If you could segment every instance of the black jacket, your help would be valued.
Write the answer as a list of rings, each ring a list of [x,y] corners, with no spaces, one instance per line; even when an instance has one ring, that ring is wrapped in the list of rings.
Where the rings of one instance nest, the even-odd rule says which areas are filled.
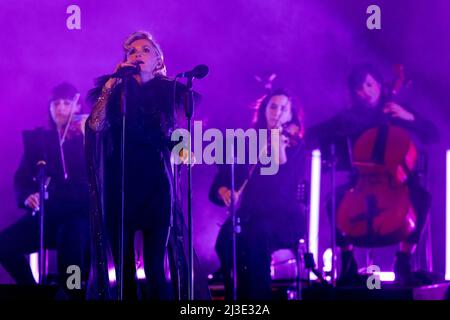
[[[51,178],[47,188],[48,194],[48,199],[46,202],[46,216],[63,218],[65,216],[69,217],[69,211],[74,214],[87,216],[89,200],[87,172],[84,151],[84,138],[82,134],[76,135],[66,140],[63,146],[64,159],[67,175],[67,180],[64,175],[61,152],[59,146],[58,134],[56,130],[48,130],[41,128],[23,132],[24,152],[19,167],[15,173],[14,178],[14,186],[16,194],[17,203],[20,208],[26,208],[24,202],[29,195],[39,192],[39,185],[36,179],[38,172],[37,162],[43,159],[46,163],[45,169],[47,176]]]
[[[133,80],[129,83],[127,99],[126,148],[125,152],[127,160],[125,166],[129,189],[124,190],[126,194],[140,193],[156,182],[164,188],[163,192],[170,195],[169,205],[153,204],[155,208],[170,208],[159,214],[165,218],[170,218],[171,225],[167,250],[171,267],[171,277],[178,290],[178,299],[187,299],[188,235],[181,207],[174,197],[173,177],[170,162],[170,154],[171,148],[170,135],[175,126],[174,116],[173,91],[174,82],[164,77],[157,77],[140,86]],[[118,85],[114,89],[107,105],[107,125],[102,131],[94,131],[86,124],[86,152],[88,164],[90,199],[90,219],[92,240],[91,253],[91,268],[90,283],[88,287],[88,297],[92,299],[112,299],[116,298],[108,279],[108,254],[110,246],[106,223],[107,219],[120,213],[120,180],[120,142],[121,128],[120,99],[122,85]],[[195,259],[196,281],[194,294],[196,299],[210,299],[206,276],[201,271],[198,263]],[[126,217],[143,225],[152,221],[148,215],[133,217],[133,213],[128,212],[131,216]],[[96,100],[106,79],[97,86],[90,92],[91,100]],[[183,86],[177,83],[177,102],[181,101]]]

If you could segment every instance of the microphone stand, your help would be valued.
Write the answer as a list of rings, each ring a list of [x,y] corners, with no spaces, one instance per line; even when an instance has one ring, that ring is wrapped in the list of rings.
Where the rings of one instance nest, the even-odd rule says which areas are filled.
[[[237,282],[238,278],[237,271],[237,234],[240,233],[240,221],[236,214],[236,201],[234,193],[235,187],[235,165],[234,148],[234,144],[231,149],[233,154],[232,156],[231,171],[231,194],[230,211],[232,219],[232,249],[233,267],[232,271],[233,279],[233,301],[237,301],[237,288],[238,284]]]
[[[336,203],[336,161],[337,163],[336,154],[336,147],[334,142],[330,146],[330,160],[329,164],[331,168],[331,173],[330,171],[331,179],[331,189],[332,187],[331,194],[331,236],[332,254],[331,277],[331,282],[334,287],[336,284],[337,273],[336,262]]]
[[[174,84],[176,90],[176,78],[181,77],[185,77],[187,78],[184,104],[188,127],[189,138],[188,145],[188,167],[187,171],[188,179],[188,199],[187,203],[188,217],[188,240],[189,252],[188,275],[188,300],[194,300],[194,280],[195,276],[194,265],[194,256],[193,233],[192,201],[192,137],[192,119],[194,111],[194,103],[192,87],[193,85],[193,78],[201,79],[207,75],[209,68],[204,65],[199,65],[189,72],[182,73],[176,76]]]
[[[331,283],[334,288],[336,286],[337,276],[337,252],[336,234],[337,224],[336,220],[337,212],[337,205],[336,182],[336,176],[338,160],[348,156],[348,160],[352,169],[353,169],[353,156],[352,151],[351,142],[347,136],[345,142],[346,145],[345,156],[342,153],[342,149],[337,149],[339,145],[338,145],[336,141],[332,141],[327,147],[329,148],[329,157],[326,161],[327,166],[330,168],[331,198],[331,206],[330,231],[332,252],[331,277]]]
[[[302,209],[304,217],[304,240],[300,239],[297,249],[297,266],[298,270],[297,275],[297,299],[302,300],[302,280],[304,280],[300,271],[303,267],[306,272],[306,280],[309,288],[311,285],[311,278],[310,274],[313,273],[319,280],[321,285],[326,286],[328,283],[323,277],[321,273],[317,269],[313,254],[310,250],[309,241],[310,209],[308,199],[307,191],[306,191],[308,187],[306,182],[304,182],[299,185],[300,193],[300,202],[302,205]]]
[[[175,163],[175,158],[172,162],[173,182],[173,195],[172,210],[170,220],[170,226],[171,232],[175,233],[175,238],[178,239],[177,228],[173,225],[179,222],[173,219],[176,219],[176,214],[177,214],[176,210],[178,210],[177,204],[178,200],[179,184],[180,171],[181,167]],[[178,291],[176,292],[178,300],[182,300],[182,292],[180,274],[180,262],[179,260],[173,263],[176,265],[177,278],[176,276],[177,285],[176,287]]]
[[[128,78],[132,75],[130,74],[122,76],[122,82],[123,86],[121,91],[120,106],[122,118],[121,146],[121,212],[119,226],[119,258],[117,270],[118,301],[123,301],[123,286],[124,264],[124,231],[125,209],[125,161],[126,139],[126,131],[127,95]]]
[[[37,164],[38,168],[38,172],[37,179],[39,182],[39,193],[40,197],[39,202],[40,202],[39,207],[39,273],[38,284],[42,285],[46,284],[47,276],[46,271],[46,264],[47,260],[45,247],[44,240],[44,219],[46,191],[47,186],[46,183],[47,179],[46,174],[46,161],[40,160]]]
[[[194,106],[192,86],[193,78],[192,76],[187,78],[186,90],[185,95],[185,110],[188,126],[189,139],[188,142],[188,167],[187,171],[188,179],[188,197],[187,201],[188,219],[188,241],[189,249],[188,278],[188,300],[194,300],[194,260],[193,237],[193,228],[192,205],[192,146],[191,142],[192,140],[191,136],[192,128],[192,118],[194,110]]]

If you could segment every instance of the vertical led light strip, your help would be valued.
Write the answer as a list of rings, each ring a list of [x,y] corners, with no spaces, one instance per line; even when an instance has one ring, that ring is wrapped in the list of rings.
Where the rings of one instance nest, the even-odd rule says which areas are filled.
[[[31,270],[33,277],[38,284],[39,280],[39,254],[38,252],[34,252],[29,255],[29,262]]]
[[[116,284],[116,274],[115,267],[113,266],[108,266],[108,276],[110,285],[112,284]]]
[[[450,280],[450,150],[447,150],[446,155],[446,226],[445,230],[446,236],[446,267],[445,278],[446,280]]]
[[[312,151],[311,174],[310,206],[309,231],[309,251],[313,254],[315,263],[317,263],[318,255],[318,246],[319,226],[320,194],[321,165],[321,151],[317,149]],[[315,278],[313,274],[311,278]]]
[[[393,272],[381,272],[379,273],[380,279],[380,281],[385,282],[391,282],[395,281],[395,273]],[[375,272],[375,274],[379,274],[377,273]]]

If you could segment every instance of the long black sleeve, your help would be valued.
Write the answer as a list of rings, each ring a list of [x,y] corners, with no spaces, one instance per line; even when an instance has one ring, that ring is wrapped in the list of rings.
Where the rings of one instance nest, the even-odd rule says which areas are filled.
[[[221,206],[225,206],[224,202],[220,198],[218,192],[219,189],[224,186],[229,187],[229,184],[226,183],[227,179],[226,176],[227,176],[225,168],[220,167],[218,172],[215,176],[209,191],[209,200],[215,204]]]
[[[209,200],[214,203],[220,206],[225,206],[224,202],[219,196],[218,190],[222,187],[226,187],[231,190],[231,165],[224,165],[218,165],[219,170],[214,178],[211,186],[209,192]],[[235,191],[239,190],[240,187],[248,176],[248,169],[246,165],[235,165]]]
[[[262,190],[268,190],[282,186],[281,189],[291,184],[288,188],[296,190],[298,182],[303,178],[306,157],[304,146],[296,146],[298,147],[288,149],[288,163],[279,166],[279,170],[274,176],[265,176],[260,174],[260,166],[256,167],[249,178],[251,165],[235,165],[235,191],[239,191],[247,180],[247,185],[240,196],[245,197],[251,197],[250,202],[264,202],[273,196],[269,193],[267,194]],[[231,190],[231,165],[220,165],[219,170],[214,178],[209,191],[209,200],[214,203],[220,206],[225,206],[219,195],[218,190],[222,187],[226,187]]]
[[[16,195],[16,200],[19,208],[26,208],[24,203],[27,197],[32,194],[38,191],[37,185],[33,178],[33,170],[29,160],[24,153],[22,157],[19,167],[15,173],[14,178],[14,188]]]
[[[440,138],[440,134],[438,129],[432,122],[420,115],[415,111],[411,111],[415,117],[414,121],[396,120],[395,123],[397,123],[401,126],[410,131],[414,133],[421,142],[425,144],[430,144],[439,142]]]

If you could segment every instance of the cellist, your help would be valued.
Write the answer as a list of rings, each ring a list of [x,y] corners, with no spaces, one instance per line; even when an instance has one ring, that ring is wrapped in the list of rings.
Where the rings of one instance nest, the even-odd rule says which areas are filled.
[[[357,139],[367,130],[378,126],[385,121],[407,130],[418,147],[419,152],[423,158],[424,154],[420,147],[421,146],[439,141],[439,134],[437,129],[432,123],[421,116],[406,103],[401,101],[401,95],[397,95],[395,99],[391,89],[385,84],[379,71],[371,65],[366,64],[357,66],[352,70],[348,80],[348,86],[352,101],[352,107],[339,113],[329,121],[332,125],[328,127],[329,134],[344,135],[348,136],[350,142],[353,146]],[[421,185],[417,170],[409,172],[406,181],[412,206],[416,215],[416,224],[414,230],[404,239],[400,243],[395,259],[394,269],[397,284],[401,286],[413,286],[415,282],[411,268],[411,255],[415,249],[426,221],[431,202],[431,194]],[[353,243],[340,231],[336,229],[336,244],[341,248],[341,271],[338,281],[338,285],[360,285],[362,279],[358,274],[358,269],[353,250]],[[347,185],[337,188],[337,197],[336,206],[338,207],[344,196],[345,191],[354,185],[357,178],[354,174]],[[328,205],[329,212],[332,206]]]

